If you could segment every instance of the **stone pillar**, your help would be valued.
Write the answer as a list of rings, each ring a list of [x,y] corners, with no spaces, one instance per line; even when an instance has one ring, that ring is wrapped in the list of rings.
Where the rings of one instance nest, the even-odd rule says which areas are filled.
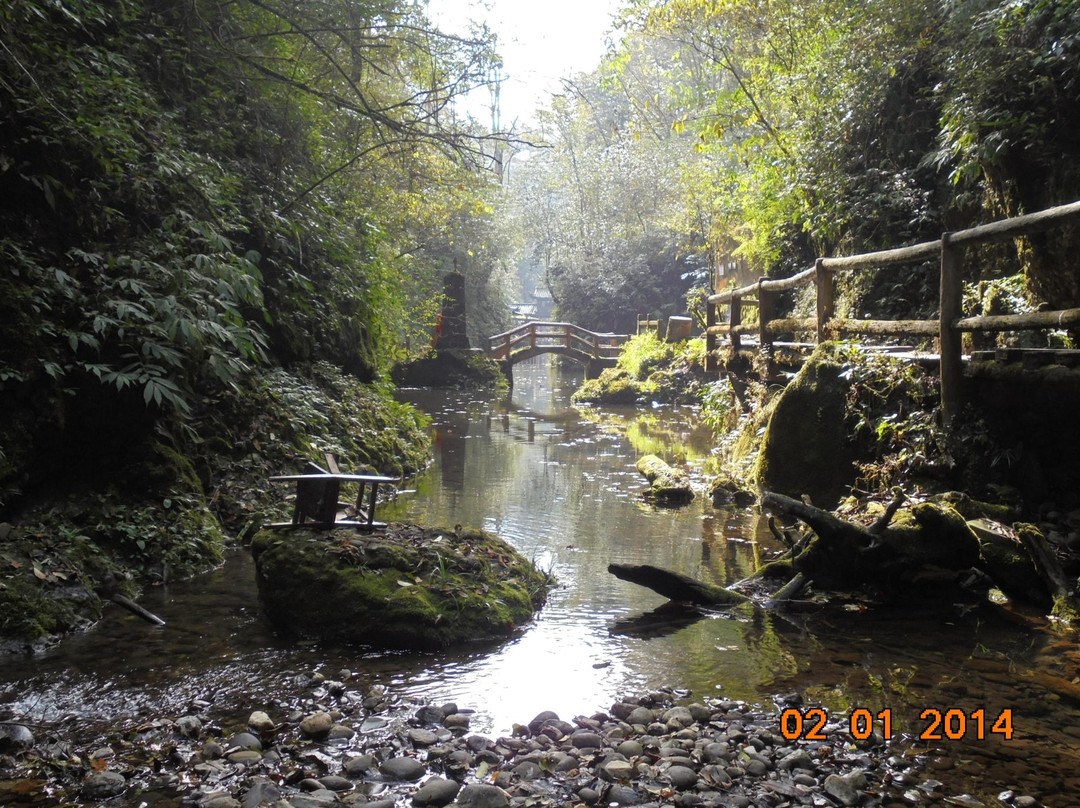
[[[440,330],[435,345],[436,350],[468,350],[470,346],[467,334],[467,327],[465,293],[465,276],[455,271],[444,276],[444,291],[445,299],[440,317]]]

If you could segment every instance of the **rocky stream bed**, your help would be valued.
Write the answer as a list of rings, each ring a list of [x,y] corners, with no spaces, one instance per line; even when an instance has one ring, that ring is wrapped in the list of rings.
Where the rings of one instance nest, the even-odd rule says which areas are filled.
[[[546,711],[502,737],[488,737],[471,731],[471,712],[450,704],[436,705],[398,697],[382,684],[354,690],[359,679],[343,670],[335,680],[320,674],[292,673],[294,698],[275,700],[243,717],[229,714],[211,701],[194,698],[182,716],[133,716],[115,722],[106,735],[72,721],[45,728],[0,723],[0,805],[37,806],[86,805],[157,807],[192,805],[201,808],[329,808],[336,805],[363,805],[369,808],[435,808],[452,804],[466,808],[530,808],[534,806],[679,806],[683,808],[782,808],[786,806],[981,806],[991,804],[962,793],[954,793],[931,776],[929,754],[886,741],[876,733],[859,742],[847,730],[847,722],[826,724],[823,741],[785,739],[777,710],[726,699],[694,700],[691,694],[665,689],[617,701],[605,712],[566,721]],[[1035,808],[1037,799],[1006,789],[993,804]],[[798,695],[777,702],[806,711]]]

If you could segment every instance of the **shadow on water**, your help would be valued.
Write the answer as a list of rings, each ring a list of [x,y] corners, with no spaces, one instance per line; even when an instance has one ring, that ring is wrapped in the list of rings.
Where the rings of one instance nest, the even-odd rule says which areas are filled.
[[[468,524],[497,533],[560,580],[537,619],[511,640],[497,645],[424,655],[299,643],[278,636],[260,615],[251,558],[238,550],[212,575],[148,592],[142,602],[167,620],[166,628],[153,627],[112,609],[94,630],[36,658],[0,661],[0,710],[38,721],[78,720],[88,733],[118,717],[180,714],[195,698],[216,706],[223,724],[284,697],[298,673],[319,669],[331,677],[346,669],[412,697],[454,702],[476,710],[473,730],[501,734],[548,708],[568,717],[608,708],[615,698],[665,686],[691,691],[697,698],[720,697],[771,704],[774,695],[797,693],[841,716],[858,707],[890,717],[895,742],[924,756],[934,777],[989,795],[1008,788],[1041,795],[1050,806],[1078,804],[1050,797],[1080,792],[1080,688],[1071,682],[1080,672],[1076,639],[1017,624],[991,607],[907,604],[903,609],[777,615],[752,606],[719,611],[675,609],[649,591],[608,575],[607,563],[654,564],[723,585],[745,577],[779,549],[753,510],[715,509],[702,497],[680,510],[657,510],[640,500],[645,487],[633,464],[646,451],[698,465],[712,449],[691,411],[581,413],[567,403],[581,377],[537,360],[515,368],[515,388],[510,400],[496,401],[438,391],[403,390],[402,396],[433,416],[435,463],[379,515],[432,525]],[[930,721],[926,710],[953,711],[953,723],[940,739],[918,740]],[[978,710],[991,719],[1011,709],[1013,738],[975,727]],[[952,739],[962,717],[967,731]]]

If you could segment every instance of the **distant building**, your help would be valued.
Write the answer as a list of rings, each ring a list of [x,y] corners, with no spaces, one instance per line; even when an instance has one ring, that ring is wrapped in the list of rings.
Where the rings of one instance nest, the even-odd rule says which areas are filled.
[[[521,324],[537,320],[537,308],[535,304],[529,303],[510,303],[512,321],[516,324]]]
[[[531,296],[535,309],[535,318],[542,321],[549,320],[552,315],[554,305],[550,291],[546,288],[540,287],[536,287]]]

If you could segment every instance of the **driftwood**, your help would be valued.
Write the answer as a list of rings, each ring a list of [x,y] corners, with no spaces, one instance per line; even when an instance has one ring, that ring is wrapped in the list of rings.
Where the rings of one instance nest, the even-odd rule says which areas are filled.
[[[685,471],[672,467],[655,455],[649,454],[639,459],[636,464],[637,470],[650,482],[650,488],[645,497],[658,504],[669,505],[683,504],[691,501],[694,496],[688,476]]]
[[[650,565],[626,565],[613,563],[608,565],[608,571],[620,579],[646,587],[673,601],[700,605],[723,606],[736,604],[748,601],[746,597],[723,587],[699,581],[683,574]]]
[[[1017,534],[1032,560],[1038,575],[1044,583],[1053,601],[1052,614],[1056,617],[1073,621],[1080,619],[1080,606],[1074,596],[1064,573],[1057,559],[1040,530],[1032,525],[1020,524],[1014,526]]]
[[[117,593],[110,595],[110,600],[135,614],[146,621],[156,625],[165,626],[165,621],[126,597]]]
[[[809,527],[813,533],[793,547],[788,559],[767,565],[762,572],[767,576],[791,577],[799,571],[825,589],[846,589],[869,585],[881,595],[890,593],[909,594],[915,586],[924,594],[936,593],[945,596],[957,587],[960,575],[979,563],[979,541],[962,517],[949,506],[920,503],[900,511],[906,497],[898,489],[892,501],[878,521],[869,527],[848,522],[809,504],[773,493],[762,495],[763,510],[798,519]]]

